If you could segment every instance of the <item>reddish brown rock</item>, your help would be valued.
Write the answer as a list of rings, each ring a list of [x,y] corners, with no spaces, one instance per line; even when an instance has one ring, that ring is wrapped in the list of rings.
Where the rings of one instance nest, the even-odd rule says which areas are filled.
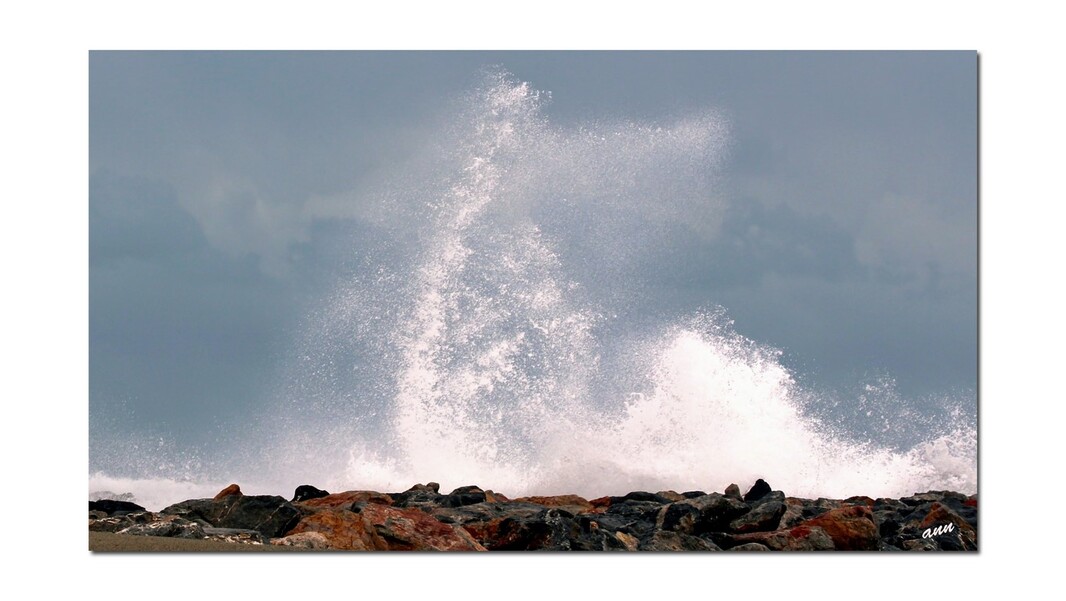
[[[760,544],[771,550],[786,551],[821,551],[834,550],[835,546],[831,536],[823,529],[816,526],[798,526],[793,528],[768,532],[758,532],[731,536],[728,540],[731,549],[752,543]]]
[[[316,509],[335,508],[347,508],[356,503],[373,503],[387,505],[392,505],[393,501],[389,495],[373,491],[346,491],[295,503],[299,507]]]
[[[362,515],[346,510],[330,510],[326,509],[305,517],[280,540],[285,542],[272,541],[272,544],[300,546],[309,546],[334,550],[371,551],[376,550],[386,550],[388,545],[367,523]],[[313,533],[318,536],[307,536]]]
[[[864,505],[869,507],[873,507],[876,501],[870,497],[866,496],[853,496],[844,500],[843,503],[846,505]]]
[[[579,495],[569,495],[543,496],[522,497],[514,500],[517,502],[524,502],[549,507],[560,508],[574,514],[585,513],[593,511],[594,505]]]
[[[463,528],[441,522],[418,508],[403,509],[377,504],[369,504],[362,508],[359,514],[374,533],[384,541],[387,550],[485,551],[484,547],[480,544]]]
[[[949,508],[938,502],[933,504],[930,510],[920,524],[919,528],[923,530],[927,529],[931,529],[948,524],[953,524],[964,542],[964,547],[977,548],[977,534],[974,528],[960,516]]]
[[[233,483],[223,489],[213,497],[213,500],[219,500],[226,497],[233,496],[244,496],[237,484]]]
[[[830,510],[823,514],[802,523],[798,527],[820,527],[830,536],[837,550],[877,550],[879,546],[879,533],[870,509],[864,505],[853,505]]]

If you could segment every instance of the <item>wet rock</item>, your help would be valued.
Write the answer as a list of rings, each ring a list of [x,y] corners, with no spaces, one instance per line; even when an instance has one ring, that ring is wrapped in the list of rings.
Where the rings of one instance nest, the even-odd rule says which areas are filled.
[[[195,521],[202,521],[213,527],[250,529],[259,531],[262,535],[271,538],[284,535],[299,521],[300,513],[294,506],[278,496],[255,495],[230,495],[217,500],[211,499],[190,500],[170,506],[162,510],[161,514],[176,515]]]
[[[482,551],[486,549],[461,527],[441,522],[427,513],[418,509],[406,509],[377,504],[366,504],[358,514],[386,544],[387,550],[448,551]]]
[[[879,539],[878,529],[873,520],[873,515],[870,509],[864,505],[855,505],[830,510],[823,514],[804,522],[799,526],[820,527],[830,536],[837,550],[877,550]]]
[[[656,519],[656,525],[659,529],[697,535],[706,532],[726,530],[730,522],[748,511],[749,507],[737,500],[715,493],[670,504],[662,508]]]
[[[767,502],[760,502],[749,512],[730,522],[729,529],[734,532],[740,533],[762,531],[771,531],[776,530],[786,510],[786,506],[782,500],[772,500]]]
[[[487,539],[485,547],[490,550],[567,550],[571,548],[570,539],[579,537],[581,533],[577,522],[571,513],[552,508],[543,510],[531,516],[507,517],[500,521],[492,536]]]
[[[772,490],[769,484],[760,478],[755,483],[743,497],[743,501],[750,502],[758,500],[767,494],[769,494]]]
[[[724,494],[725,496],[737,499],[738,500],[743,500],[740,490],[739,486],[733,482],[725,488]]]
[[[213,500],[219,500],[229,496],[242,496],[243,494],[237,484],[234,483],[229,485],[223,489],[214,496]]]
[[[145,508],[129,501],[106,499],[89,501],[89,510],[103,512],[109,516],[120,515],[136,512],[146,512]]]
[[[319,489],[311,485],[300,485],[295,489],[293,498],[291,502],[294,503],[326,497],[330,495],[327,491]]]

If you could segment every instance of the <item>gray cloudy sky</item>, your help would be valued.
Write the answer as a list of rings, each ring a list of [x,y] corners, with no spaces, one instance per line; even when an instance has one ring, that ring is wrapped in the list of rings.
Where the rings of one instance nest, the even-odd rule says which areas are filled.
[[[477,82],[480,68],[496,64],[553,96],[544,113],[561,126],[606,119],[656,122],[711,108],[728,117],[731,139],[719,182],[718,230],[695,229],[648,259],[645,283],[663,292],[654,300],[663,311],[722,305],[742,334],[781,349],[800,378],[817,386],[845,388],[878,372],[892,375],[904,395],[921,396],[976,388],[977,222],[977,55],[972,52],[936,53],[125,53],[95,52],[90,55],[90,421],[121,429],[165,431],[182,440],[209,441],[270,400],[309,305],[333,288],[352,244],[371,244],[375,233],[367,221],[384,173],[418,155],[452,100]]]

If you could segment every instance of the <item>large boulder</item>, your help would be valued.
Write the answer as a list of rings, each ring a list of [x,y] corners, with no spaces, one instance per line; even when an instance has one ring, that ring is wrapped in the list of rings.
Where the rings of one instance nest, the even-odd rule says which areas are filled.
[[[580,496],[572,495],[541,496],[523,497],[513,500],[516,502],[524,502],[539,505],[545,507],[558,508],[573,514],[585,513],[593,511],[594,507],[589,501]]]
[[[727,530],[730,522],[749,511],[749,507],[736,499],[715,493],[673,503],[661,508],[657,516],[656,525],[658,529],[697,535],[702,533]]]
[[[347,491],[310,498],[293,504],[299,508],[313,512],[321,509],[342,508],[347,509],[356,504],[374,503],[390,505],[394,502],[389,495],[373,491]]]
[[[743,501],[748,502],[756,501],[769,494],[772,490],[769,484],[762,479],[758,479],[755,483],[743,497]]]
[[[878,528],[874,521],[874,517],[870,508],[864,505],[853,505],[830,510],[799,525],[810,528],[818,527],[824,530],[832,540],[837,550],[878,550],[880,537]]]
[[[300,513],[293,505],[278,496],[256,495],[230,495],[217,500],[213,499],[200,499],[184,501],[164,508],[161,513],[171,515],[175,515],[194,521],[203,521],[207,526],[256,530],[266,537],[270,538],[282,536],[299,522]]]
[[[307,484],[298,486],[295,490],[293,498],[291,502],[294,503],[325,497],[330,494],[326,491]]]
[[[367,504],[361,508],[359,514],[371,530],[384,541],[387,550],[446,551],[483,551],[486,549],[461,527],[441,522],[424,511],[415,508],[407,509],[378,504]]]

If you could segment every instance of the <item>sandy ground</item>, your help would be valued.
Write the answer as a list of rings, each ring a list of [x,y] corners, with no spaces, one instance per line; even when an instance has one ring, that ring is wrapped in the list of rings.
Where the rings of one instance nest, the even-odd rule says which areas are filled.
[[[205,540],[197,540],[163,537],[126,535],[102,532],[89,532],[89,550],[95,552],[241,552],[304,552],[309,550],[271,545],[254,545]]]

